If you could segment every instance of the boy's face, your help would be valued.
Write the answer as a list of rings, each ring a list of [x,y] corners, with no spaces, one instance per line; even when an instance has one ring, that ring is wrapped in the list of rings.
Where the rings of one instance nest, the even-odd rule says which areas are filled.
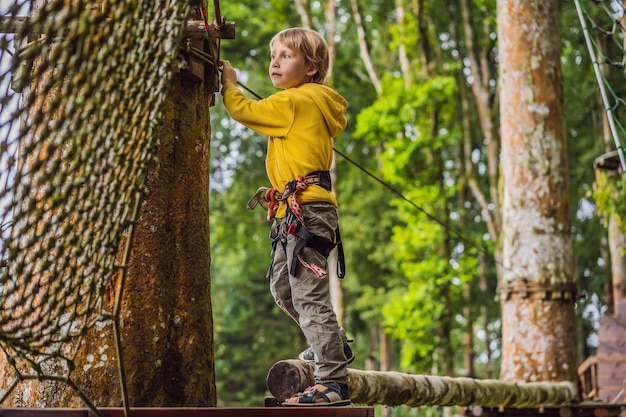
[[[304,56],[298,51],[290,49],[276,39],[271,46],[271,59],[269,69],[269,75],[275,87],[286,89],[296,87],[310,81],[311,77],[318,71],[311,65],[306,62]]]

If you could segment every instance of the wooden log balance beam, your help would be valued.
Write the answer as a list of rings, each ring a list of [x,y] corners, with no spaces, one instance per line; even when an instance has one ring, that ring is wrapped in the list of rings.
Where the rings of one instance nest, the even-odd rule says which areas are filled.
[[[409,374],[397,372],[368,371],[348,369],[352,403],[360,404],[377,404],[391,406],[405,405],[413,407],[426,406],[472,406],[520,408],[539,407],[545,405],[561,405],[579,402],[579,394],[577,386],[571,382],[538,382],[520,383],[459,377],[460,378]],[[281,402],[295,393],[300,392],[314,384],[314,363],[297,360],[283,360],[274,364],[269,371],[267,378],[267,386],[272,395]]]

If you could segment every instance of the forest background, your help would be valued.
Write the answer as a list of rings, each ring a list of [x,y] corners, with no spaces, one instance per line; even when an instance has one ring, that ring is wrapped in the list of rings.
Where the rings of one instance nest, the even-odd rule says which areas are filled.
[[[329,38],[334,59],[329,84],[349,101],[347,130],[336,139],[336,186],[348,276],[332,289],[335,307],[356,352],[355,368],[498,379],[500,342],[500,306],[497,300],[497,246],[501,226],[498,163],[498,61],[495,0],[461,0],[444,3],[426,0],[368,1],[248,0],[221,3],[221,14],[237,25],[237,39],[221,41],[221,58],[229,60],[238,69],[240,81],[262,97],[275,93],[267,74],[270,38],[285,27],[310,26]],[[265,276],[271,258],[268,225],[263,210],[246,211],[246,202],[259,186],[268,186],[264,166],[266,139],[244,128],[229,118],[218,97],[211,111],[212,127],[210,214],[211,229],[211,268],[215,330],[216,379],[220,406],[249,406],[259,404],[266,394],[265,377],[273,362],[294,357],[307,346],[297,326],[275,306]],[[595,158],[611,149],[601,134],[602,109],[593,70],[573,1],[560,2],[561,38],[575,267],[581,293],[576,307],[579,330],[578,343],[581,361],[595,351],[597,319],[604,309],[610,277],[605,241],[607,234],[592,198]]]

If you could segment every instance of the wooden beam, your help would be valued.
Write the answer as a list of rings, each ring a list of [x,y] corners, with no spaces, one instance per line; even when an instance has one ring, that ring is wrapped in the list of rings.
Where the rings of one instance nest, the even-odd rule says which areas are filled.
[[[235,39],[236,34],[235,23],[231,22],[226,22],[218,26],[213,22],[209,22],[208,28],[209,38],[214,39]],[[196,38],[206,38],[204,24],[202,21],[188,21],[183,37],[192,39]]]
[[[189,56],[187,59],[187,68],[182,70],[182,74],[187,78],[195,82],[200,82],[204,80],[205,76],[205,65],[203,61],[194,56]],[[201,50],[204,48],[205,40],[200,38],[194,39],[189,39],[190,46],[197,48]],[[213,89],[215,91],[219,91],[214,89]]]
[[[578,374],[581,375],[591,366],[593,365],[602,363],[605,364],[626,363],[626,355],[601,355],[597,356],[591,356],[586,359],[578,368]]]
[[[395,372],[365,371],[354,369],[348,369],[352,403],[369,404],[380,404],[389,406],[406,405],[414,407],[423,406],[445,406],[454,405],[465,406],[472,405],[490,407],[513,407],[518,408],[535,407],[548,404],[555,405],[574,403],[578,401],[578,390],[575,384],[568,381],[560,382],[515,383],[496,380],[483,380],[468,378],[441,377],[424,375],[414,375]],[[268,374],[267,385],[271,393],[280,401],[313,385],[313,363],[296,360],[284,360],[273,365]]]

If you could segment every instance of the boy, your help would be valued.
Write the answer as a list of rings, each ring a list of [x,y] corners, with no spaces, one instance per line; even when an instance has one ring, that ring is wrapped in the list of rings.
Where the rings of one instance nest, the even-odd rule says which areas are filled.
[[[274,257],[268,272],[271,292],[280,308],[298,323],[314,354],[315,366],[315,385],[285,400],[284,405],[302,406],[321,405],[350,405],[346,352],[352,355],[349,347],[344,354],[346,335],[339,326],[331,305],[326,261],[329,253],[337,243],[338,225],[337,202],[331,190],[329,170],[333,159],[333,139],[346,128],[346,100],[329,87],[323,85],[329,64],[328,47],[323,37],[314,31],[302,28],[290,28],[280,32],[270,41],[271,59],[268,72],[274,86],[283,90],[261,101],[249,100],[236,86],[237,74],[228,61],[219,61],[222,68],[223,102],[231,117],[249,128],[269,137],[266,159],[266,170],[273,189],[265,191],[263,206],[268,206],[268,219],[277,219],[272,226]]]

